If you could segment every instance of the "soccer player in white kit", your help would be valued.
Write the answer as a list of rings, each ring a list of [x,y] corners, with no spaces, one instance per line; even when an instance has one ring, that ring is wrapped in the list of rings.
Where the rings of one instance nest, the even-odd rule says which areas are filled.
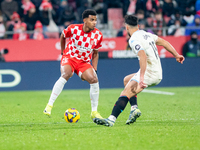
[[[160,45],[164,47],[168,51],[176,58],[176,61],[182,64],[184,60],[183,56],[178,54],[177,52],[169,42],[155,35],[139,29],[137,17],[133,15],[125,15],[125,27],[130,37],[129,42],[130,47],[131,47],[133,52],[136,53],[139,61],[140,68],[138,72],[129,75],[124,78],[124,83],[125,87],[121,94],[119,98],[116,102],[114,106],[111,114],[108,118],[104,119],[95,119],[95,122],[100,125],[113,126],[116,120],[119,115],[125,108],[129,101],[131,105],[131,111],[128,119],[125,124],[130,124],[135,122],[137,118],[141,115],[141,111],[138,109],[137,102],[137,94],[141,92],[145,88],[150,86],[154,86],[160,83],[162,79],[162,69],[158,52],[156,45]]]

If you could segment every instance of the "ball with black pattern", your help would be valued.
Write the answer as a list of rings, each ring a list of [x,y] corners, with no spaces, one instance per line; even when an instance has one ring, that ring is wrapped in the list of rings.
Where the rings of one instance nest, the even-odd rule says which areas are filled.
[[[80,114],[77,109],[74,108],[70,108],[66,110],[64,114],[64,119],[65,117],[66,122],[71,123],[77,123],[78,122],[80,118]]]

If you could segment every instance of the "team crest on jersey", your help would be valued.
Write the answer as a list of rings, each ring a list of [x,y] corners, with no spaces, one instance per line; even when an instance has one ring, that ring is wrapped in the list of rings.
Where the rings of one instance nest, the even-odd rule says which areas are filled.
[[[65,63],[68,63],[68,58],[66,58],[64,57],[62,61],[63,65]]]
[[[141,46],[137,44],[135,47],[136,50],[138,50],[142,47]]]
[[[92,45],[94,44],[94,40],[92,38],[90,41],[91,46]]]

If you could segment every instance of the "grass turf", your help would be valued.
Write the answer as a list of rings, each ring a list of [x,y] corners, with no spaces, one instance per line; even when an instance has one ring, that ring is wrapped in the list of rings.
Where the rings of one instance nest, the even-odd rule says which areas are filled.
[[[133,125],[124,125],[127,119],[130,111],[130,107],[129,103],[124,111],[118,118],[114,126],[112,127],[99,126],[93,123],[90,117],[91,110],[89,94],[89,90],[64,90],[58,98],[54,105],[51,118],[46,116],[42,113],[48,101],[51,91],[31,91],[9,92],[0,92],[0,150],[20,149],[35,150],[46,149],[50,150],[53,149],[57,150],[59,149],[102,150],[106,149],[117,150],[142,149],[140,150],[158,149],[167,150],[171,149],[176,150],[200,150],[200,117],[200,87],[180,87],[178,88],[148,88],[152,90],[166,91],[176,93],[173,95],[167,95],[141,92],[138,96],[138,103],[139,107],[142,112],[142,116]],[[100,97],[98,110],[104,118],[109,116],[115,103],[119,96],[122,89],[100,89]],[[78,123],[71,124],[65,122],[63,115],[66,109],[71,107],[77,108],[81,114],[81,118]]]

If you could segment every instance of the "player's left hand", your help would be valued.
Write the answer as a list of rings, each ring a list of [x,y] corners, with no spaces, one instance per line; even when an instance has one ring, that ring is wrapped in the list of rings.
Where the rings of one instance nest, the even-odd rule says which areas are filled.
[[[145,88],[148,86],[142,81],[140,81],[139,84],[140,87],[144,89]]]
[[[183,55],[179,55],[176,57],[176,61],[182,64],[183,64],[183,62],[185,59]]]

